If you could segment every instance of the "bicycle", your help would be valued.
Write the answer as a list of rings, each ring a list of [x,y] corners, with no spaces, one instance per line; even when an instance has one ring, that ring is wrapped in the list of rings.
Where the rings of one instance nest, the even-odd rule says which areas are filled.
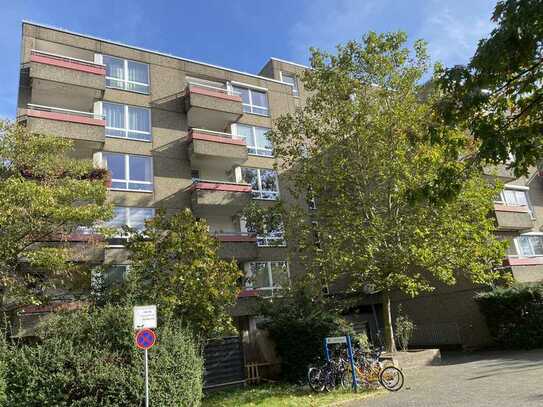
[[[381,361],[381,357],[383,350],[379,348],[369,353],[369,354],[359,349],[355,351],[355,374],[362,379],[366,387],[375,387],[379,384],[386,389],[390,391],[399,391],[403,386],[405,380],[402,371],[393,365],[386,365]]]

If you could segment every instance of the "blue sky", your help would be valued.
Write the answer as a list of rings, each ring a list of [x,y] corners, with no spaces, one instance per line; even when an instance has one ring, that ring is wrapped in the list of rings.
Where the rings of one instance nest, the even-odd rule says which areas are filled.
[[[486,36],[492,28],[490,17],[496,1],[478,0],[278,0],[271,1],[251,0],[94,0],[86,2],[77,0],[0,0],[0,51],[2,55],[0,93],[0,117],[14,118],[17,95],[21,20],[26,19],[112,40],[253,73],[257,73],[270,56],[307,64],[309,46],[332,50],[336,44],[355,38],[360,38],[364,32],[371,30],[380,32],[402,30],[407,32],[411,40],[421,38],[427,40],[432,58],[448,65],[465,63],[473,53],[479,39]]]

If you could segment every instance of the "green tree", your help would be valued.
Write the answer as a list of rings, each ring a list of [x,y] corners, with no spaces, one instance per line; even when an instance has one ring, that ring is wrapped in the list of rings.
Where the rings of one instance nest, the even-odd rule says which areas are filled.
[[[228,311],[235,303],[239,289],[236,281],[241,277],[241,273],[235,261],[225,261],[218,257],[219,242],[208,233],[208,224],[204,221],[195,219],[188,208],[170,216],[161,211],[152,219],[146,222],[145,234],[133,234],[127,244],[130,254],[131,265],[126,287],[121,288],[127,292],[130,300],[139,304],[148,303],[157,304],[162,319],[182,318],[196,333],[207,337],[220,334],[232,328],[231,321]]]
[[[103,179],[107,176],[107,172],[93,168],[92,161],[76,160],[68,157],[73,145],[70,140],[42,134],[32,134],[23,126],[0,120],[0,275],[1,305],[16,303],[20,304],[37,303],[47,298],[49,293],[57,289],[73,288],[85,270],[72,261],[75,255],[66,241],[68,236],[81,226],[93,226],[96,222],[108,219],[111,215],[111,208],[106,202],[106,187]],[[57,243],[45,244],[52,241]]]
[[[492,18],[496,25],[488,38],[481,40],[473,57],[466,66],[459,65],[442,71],[438,81],[447,94],[438,104],[440,112],[450,126],[457,128],[467,128],[479,143],[479,149],[473,161],[478,164],[507,164],[518,176],[527,174],[529,167],[536,165],[543,155],[543,89],[541,85],[543,78],[543,26],[540,19],[543,14],[543,0],[506,0],[497,2]]]
[[[464,163],[449,153],[449,143],[435,143],[435,133],[447,140],[466,144],[464,133],[441,126],[432,109],[438,95],[436,88],[419,86],[419,82],[429,67],[425,44],[420,41],[415,42],[413,52],[405,47],[406,35],[402,33],[377,34],[368,33],[361,43],[351,40],[333,55],[312,49],[312,70],[305,71],[303,84],[312,94],[305,107],[279,119],[270,135],[276,152],[290,184],[290,192],[301,200],[309,191],[317,197],[317,210],[312,211],[313,222],[309,224],[301,206],[285,212],[289,244],[295,244],[303,254],[298,257],[310,272],[307,282],[327,283],[347,275],[354,290],[370,284],[382,293],[384,314],[384,338],[389,352],[395,348],[390,308],[390,295],[396,289],[413,296],[434,289],[436,281],[453,285],[461,275],[479,284],[490,283],[499,276],[492,268],[501,263],[505,246],[494,238],[495,225],[489,215],[497,186],[488,185],[476,172],[460,180],[460,191],[447,199],[436,199],[422,192],[438,187],[435,183],[438,172],[462,173]]]

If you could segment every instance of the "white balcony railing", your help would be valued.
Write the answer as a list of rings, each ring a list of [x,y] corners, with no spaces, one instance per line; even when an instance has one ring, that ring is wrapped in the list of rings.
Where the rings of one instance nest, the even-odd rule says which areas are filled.
[[[101,120],[105,119],[104,115],[92,112],[88,112],[69,109],[55,107],[36,104],[29,103],[27,105],[28,109],[33,110],[71,115],[90,118]]]
[[[73,57],[57,54],[45,51],[33,49],[31,51],[31,55],[36,55],[43,56],[51,58],[62,61],[76,63],[86,65],[92,67],[96,67],[105,68],[104,64]]]

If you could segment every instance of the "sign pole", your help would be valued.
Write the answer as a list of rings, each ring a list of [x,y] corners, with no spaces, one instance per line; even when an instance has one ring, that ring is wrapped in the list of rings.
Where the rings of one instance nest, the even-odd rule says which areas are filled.
[[[149,390],[148,369],[148,351],[146,348],[144,351],[144,359],[145,379],[145,407],[149,407]]]

